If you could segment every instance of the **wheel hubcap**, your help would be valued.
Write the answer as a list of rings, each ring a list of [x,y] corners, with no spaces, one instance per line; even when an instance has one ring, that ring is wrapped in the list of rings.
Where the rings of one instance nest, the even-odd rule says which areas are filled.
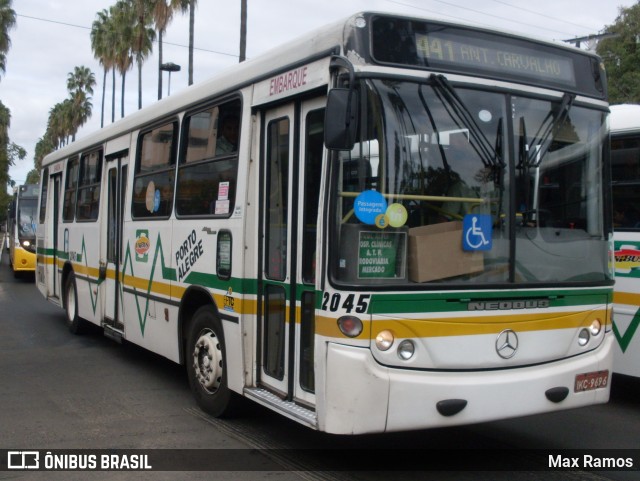
[[[215,392],[218,388],[221,382],[223,370],[222,365],[222,355],[219,342],[214,332],[208,329],[202,331],[198,339],[195,344],[193,354],[193,364],[195,375],[202,387],[209,392]]]
[[[75,291],[73,286],[71,286],[68,291],[67,298],[67,309],[69,320],[69,321],[73,321],[75,317],[75,311],[76,307],[75,298]]]

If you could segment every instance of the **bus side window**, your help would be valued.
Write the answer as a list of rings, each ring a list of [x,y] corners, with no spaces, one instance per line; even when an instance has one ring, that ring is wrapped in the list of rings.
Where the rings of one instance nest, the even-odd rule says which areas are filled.
[[[234,100],[223,104],[209,107],[205,110],[187,116],[183,124],[183,138],[187,140],[182,146],[178,178],[176,210],[179,216],[210,216],[229,217],[233,211],[237,178],[238,158],[239,121],[241,112],[241,100]]]
[[[63,209],[62,216],[64,222],[72,222],[74,218],[76,203],[76,194],[78,178],[78,157],[73,158],[68,160],[65,179],[65,187]]]
[[[611,141],[611,160],[613,215],[614,229],[635,230],[640,229],[640,197],[638,193],[640,185],[640,143],[636,137],[622,137]]]
[[[138,149],[133,194],[132,218],[168,218],[172,211],[175,169],[174,170],[175,161],[177,130],[178,122],[173,120],[158,127],[142,132],[138,140]]]
[[[44,224],[46,217],[46,210],[48,190],[49,176],[49,171],[48,167],[43,170],[41,185],[40,205],[39,216],[39,223]]]
[[[100,150],[91,153],[82,155],[80,163],[80,172],[78,184],[77,206],[76,217],[77,220],[97,220],[99,207],[101,174],[102,166],[102,151]]]

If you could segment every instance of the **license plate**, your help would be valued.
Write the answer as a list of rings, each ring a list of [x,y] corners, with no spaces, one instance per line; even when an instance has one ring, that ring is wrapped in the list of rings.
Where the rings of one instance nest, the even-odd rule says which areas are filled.
[[[574,392],[583,392],[607,387],[609,379],[609,370],[602,370],[604,371],[589,372],[576,375],[575,380]]]

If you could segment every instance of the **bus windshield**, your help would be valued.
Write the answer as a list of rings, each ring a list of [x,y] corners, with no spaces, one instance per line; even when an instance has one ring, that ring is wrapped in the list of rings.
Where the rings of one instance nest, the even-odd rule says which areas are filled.
[[[35,239],[36,233],[37,198],[31,198],[29,199],[21,199],[19,205],[18,219],[19,225],[19,230],[18,234],[21,239],[31,238]]]
[[[445,79],[432,77],[427,83],[374,79],[362,81],[358,140],[353,150],[340,152],[334,158],[334,248],[330,254],[334,282],[368,286],[398,284],[434,283],[515,284],[598,282],[609,281],[608,248],[609,229],[603,223],[603,144],[606,139],[606,113],[576,105],[566,96],[553,101],[450,85]]]

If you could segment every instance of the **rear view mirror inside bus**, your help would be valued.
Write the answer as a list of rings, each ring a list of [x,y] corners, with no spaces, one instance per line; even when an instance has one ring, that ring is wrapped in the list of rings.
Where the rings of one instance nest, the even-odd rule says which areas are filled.
[[[328,149],[337,150],[351,150],[355,142],[357,124],[356,120],[356,116],[358,109],[357,94],[351,89],[336,88],[329,91],[325,119],[325,144]]]

